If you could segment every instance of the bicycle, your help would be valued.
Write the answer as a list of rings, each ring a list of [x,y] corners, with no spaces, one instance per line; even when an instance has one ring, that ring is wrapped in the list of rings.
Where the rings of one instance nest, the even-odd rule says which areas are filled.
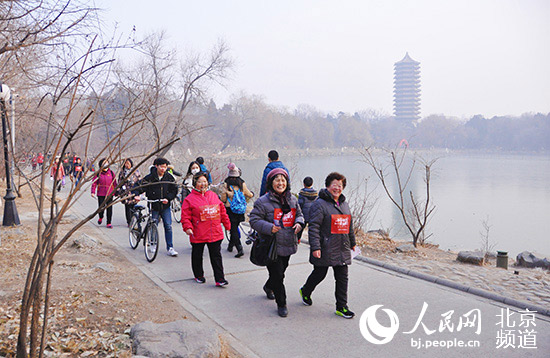
[[[255,230],[253,230],[250,226],[248,231],[246,230],[246,226],[242,224],[244,224],[244,222],[240,222],[239,225],[239,232],[242,238],[243,234],[244,235],[246,240],[245,241],[246,244],[249,245],[253,242],[253,237],[255,234]],[[230,242],[231,242],[230,231],[226,230],[224,231],[225,235],[225,238]]]
[[[175,199],[170,202],[171,210],[173,218],[177,223],[181,223],[181,209],[183,200],[181,200],[181,195],[179,192],[179,188],[178,190],[178,194]]]
[[[152,216],[149,203],[158,202],[162,200],[147,200],[149,210],[144,214],[145,206],[135,204],[129,227],[129,239],[130,247],[135,250],[139,246],[139,242],[143,239],[144,248],[146,260],[149,262],[153,262],[157,255],[159,247],[159,237],[157,225],[157,221]]]

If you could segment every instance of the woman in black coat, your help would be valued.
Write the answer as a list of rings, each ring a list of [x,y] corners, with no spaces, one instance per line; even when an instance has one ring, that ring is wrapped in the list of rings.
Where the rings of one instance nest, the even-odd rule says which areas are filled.
[[[353,232],[353,223],[349,206],[342,192],[346,185],[346,176],[336,172],[329,174],[325,180],[325,189],[320,190],[318,199],[314,201],[311,207],[309,227],[310,262],[315,267],[300,291],[303,303],[308,306],[312,305],[311,294],[319,283],[326,277],[329,267],[333,268],[336,285],[335,289],[336,305],[335,314],[348,319],[354,317],[354,313],[348,309],[347,302],[348,274],[348,265],[352,263],[351,252],[355,247],[355,236]]]
[[[277,258],[274,262],[267,265],[269,278],[263,289],[269,299],[275,299],[278,309],[278,315],[285,318],[288,314],[284,282],[285,272],[289,264],[290,256],[297,252],[298,241],[297,234],[305,225],[302,213],[296,197],[290,193],[289,177],[287,172],[281,168],[275,168],[268,173],[266,186],[268,191],[255,202],[254,207],[249,216],[251,227],[259,233],[259,240],[274,237],[277,244]]]

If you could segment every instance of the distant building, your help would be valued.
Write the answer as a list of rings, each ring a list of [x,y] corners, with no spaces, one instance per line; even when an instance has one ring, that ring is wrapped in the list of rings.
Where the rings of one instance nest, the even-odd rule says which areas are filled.
[[[411,123],[419,119],[420,119],[420,63],[412,59],[407,52],[404,58],[394,64],[394,115],[396,120]]]

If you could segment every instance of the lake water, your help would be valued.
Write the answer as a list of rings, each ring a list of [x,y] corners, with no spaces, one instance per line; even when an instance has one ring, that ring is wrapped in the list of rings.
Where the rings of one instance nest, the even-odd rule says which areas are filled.
[[[496,250],[509,252],[509,256],[514,257],[520,252],[526,250],[550,254],[550,156],[538,155],[494,155],[445,153],[441,154],[432,154],[431,158],[439,158],[432,168],[434,172],[431,183],[432,202],[437,207],[429,224],[428,232],[433,234],[428,241],[435,244],[439,244],[441,248],[457,250],[466,249],[472,250],[482,248],[483,221],[490,225],[489,239]],[[324,187],[324,179],[330,171],[339,171],[347,177],[348,185],[344,194],[361,184],[367,179],[367,192],[371,193],[371,200],[378,199],[365,229],[370,230],[382,228],[389,229],[392,237],[405,240],[410,240],[401,223],[399,212],[392,206],[372,170],[359,156],[349,156],[281,158],[291,173],[292,192],[300,191],[302,177],[311,176],[314,180],[314,188]],[[264,159],[236,162],[243,172],[243,177],[249,186],[257,191],[264,167],[268,162]],[[426,190],[419,170],[408,186],[416,194],[423,195]]]

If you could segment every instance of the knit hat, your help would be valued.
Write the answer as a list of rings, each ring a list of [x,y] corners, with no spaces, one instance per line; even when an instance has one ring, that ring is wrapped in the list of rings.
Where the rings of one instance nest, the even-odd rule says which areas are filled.
[[[285,170],[282,168],[275,168],[270,171],[267,176],[267,180],[277,175],[282,174],[288,182],[289,176],[289,175],[286,170]]]
[[[229,171],[228,172],[228,177],[238,177],[240,176],[239,169],[234,163],[229,163],[228,167]]]

